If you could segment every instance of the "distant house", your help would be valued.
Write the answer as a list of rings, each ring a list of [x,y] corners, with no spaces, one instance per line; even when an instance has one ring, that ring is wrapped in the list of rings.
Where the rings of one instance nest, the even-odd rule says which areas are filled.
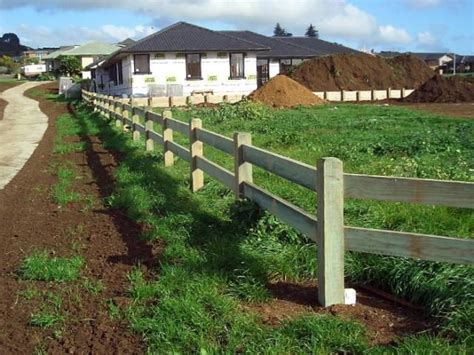
[[[82,45],[63,47],[45,57],[48,71],[52,71],[59,68],[59,57],[64,56],[74,56],[80,58],[82,67],[83,69],[103,56],[109,55],[123,47],[116,44],[111,44],[96,42],[92,42]],[[82,78],[90,78],[90,71],[86,70],[82,72]]]
[[[247,94],[279,73],[286,73],[293,66],[313,57],[336,53],[356,53],[357,51],[343,46],[312,38],[303,38],[295,37],[291,39],[265,36],[249,31],[215,31],[183,22],[179,22],[114,53],[103,62],[95,65],[93,76],[97,91],[113,95],[176,96],[186,96],[196,92],[231,93]]]
[[[404,53],[398,52],[383,51],[377,54],[383,57],[389,58],[405,54],[410,54],[415,56],[419,58],[425,62],[431,69],[442,72],[442,71],[447,69],[448,64],[453,60],[452,55],[453,54],[441,52],[437,53],[433,52],[408,52]]]
[[[59,49],[60,48],[38,48],[40,49],[27,50],[22,53],[22,57],[27,58],[34,58],[38,59],[38,63],[42,63],[43,62],[45,57],[51,53]]]
[[[44,57],[43,58],[46,65],[46,70],[49,71],[54,71],[58,69],[60,64],[59,59],[59,57],[69,50],[73,49],[77,47],[77,45],[74,45],[70,46],[62,46],[58,49],[50,53]]]
[[[470,55],[456,55],[455,58],[456,72],[474,72],[474,56]],[[453,71],[454,63],[454,61],[453,61],[448,64],[448,69],[451,73]]]

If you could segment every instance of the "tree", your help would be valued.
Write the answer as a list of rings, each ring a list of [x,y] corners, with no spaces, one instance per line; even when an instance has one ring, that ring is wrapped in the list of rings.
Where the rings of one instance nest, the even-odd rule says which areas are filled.
[[[82,68],[81,61],[78,57],[72,56],[60,56],[59,59],[60,63],[58,71],[59,71],[59,74],[64,75],[71,76],[80,74]]]
[[[22,64],[25,65],[35,64],[39,64],[39,58],[37,57],[23,57],[21,60]]]
[[[16,73],[18,72],[20,68],[20,64],[15,62],[12,57],[6,56],[5,55],[0,57],[0,67],[4,67],[7,68],[7,72],[10,73]]]
[[[319,31],[311,24],[310,24],[307,29],[305,35],[306,36],[312,38],[319,38]]]
[[[292,35],[292,33],[288,33],[284,28],[283,29],[279,23],[277,23],[274,28],[274,37],[291,37]]]

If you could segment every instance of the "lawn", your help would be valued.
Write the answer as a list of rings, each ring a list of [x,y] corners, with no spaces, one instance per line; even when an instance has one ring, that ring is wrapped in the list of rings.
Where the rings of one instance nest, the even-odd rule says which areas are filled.
[[[474,288],[474,267],[354,253],[346,253],[346,280],[377,286],[422,307],[436,320],[437,328],[431,333],[403,339],[395,345],[374,347],[367,343],[362,326],[356,322],[343,321],[333,316],[310,315],[284,322],[280,327],[270,327],[261,323],[258,316],[242,312],[242,304],[268,302],[273,297],[266,286],[270,281],[282,280],[298,282],[315,279],[316,271],[316,246],[305,237],[248,203],[236,203],[232,193],[214,181],[207,179],[205,187],[195,195],[188,191],[189,166],[180,160],[173,168],[164,169],[160,149],[156,155],[144,153],[143,142],[133,142],[110,124],[101,126],[101,135],[107,147],[122,152],[123,160],[116,172],[117,186],[109,201],[111,207],[124,209],[129,217],[147,226],[144,238],[162,240],[165,245],[158,274],[153,278],[145,277],[138,268],[130,277],[130,293],[135,301],[123,317],[130,321],[132,329],[142,333],[151,351],[206,352],[265,352],[269,353],[304,352],[468,351],[473,348]],[[343,161],[345,172],[397,176],[473,181],[474,155],[474,121],[453,119],[386,105],[334,105],[286,110],[274,110],[250,103],[209,108],[173,109],[173,117],[186,121],[193,117],[202,118],[204,128],[230,136],[237,131],[252,132],[254,145],[314,165],[319,158],[326,156],[338,157]],[[347,225],[468,238],[474,238],[474,215],[472,210],[394,203],[348,200],[345,205],[345,221]],[[315,213],[316,195],[256,168],[253,177],[258,184],[311,212]],[[233,165],[232,159],[209,147],[205,147],[205,156],[230,169]],[[82,111],[84,120],[98,119],[89,111]],[[176,140],[186,145],[187,139],[176,134]]]

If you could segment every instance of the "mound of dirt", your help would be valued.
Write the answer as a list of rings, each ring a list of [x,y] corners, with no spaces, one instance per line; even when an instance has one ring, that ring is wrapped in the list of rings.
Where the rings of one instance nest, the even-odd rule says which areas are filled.
[[[385,89],[417,88],[432,77],[434,73],[423,61],[413,55],[404,55],[387,59],[381,57],[365,54],[338,54],[323,57],[315,58],[305,62],[296,68],[291,75],[292,78],[313,91],[363,90],[379,89]]]
[[[315,95],[308,89],[292,79],[284,75],[277,75],[269,81],[263,86],[251,93],[249,97],[251,100],[263,103],[270,106],[278,108],[288,108],[303,105],[316,105],[325,103],[326,101],[321,99]]]
[[[403,100],[404,102],[419,103],[427,102],[434,103],[449,103],[470,102],[474,102],[474,78],[450,77],[443,77],[439,75],[436,75]]]

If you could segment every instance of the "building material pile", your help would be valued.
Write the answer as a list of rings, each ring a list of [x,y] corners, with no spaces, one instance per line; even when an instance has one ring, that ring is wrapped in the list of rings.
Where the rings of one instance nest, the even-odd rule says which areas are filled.
[[[417,88],[431,78],[435,74],[423,61],[413,55],[404,55],[387,59],[381,57],[365,54],[339,54],[315,58],[305,62],[296,68],[290,76],[301,84],[313,91],[363,90],[378,90],[391,88],[395,89],[408,88]]]
[[[417,103],[449,103],[470,102],[474,102],[474,78],[450,77],[443,77],[439,75],[436,75],[403,100],[404,102]]]
[[[319,98],[313,94],[314,93],[297,82],[286,76],[282,75],[277,75],[264,85],[249,95],[249,98],[254,101],[260,102],[269,106],[279,108],[288,108],[303,105],[317,105],[325,103],[326,101]]]

